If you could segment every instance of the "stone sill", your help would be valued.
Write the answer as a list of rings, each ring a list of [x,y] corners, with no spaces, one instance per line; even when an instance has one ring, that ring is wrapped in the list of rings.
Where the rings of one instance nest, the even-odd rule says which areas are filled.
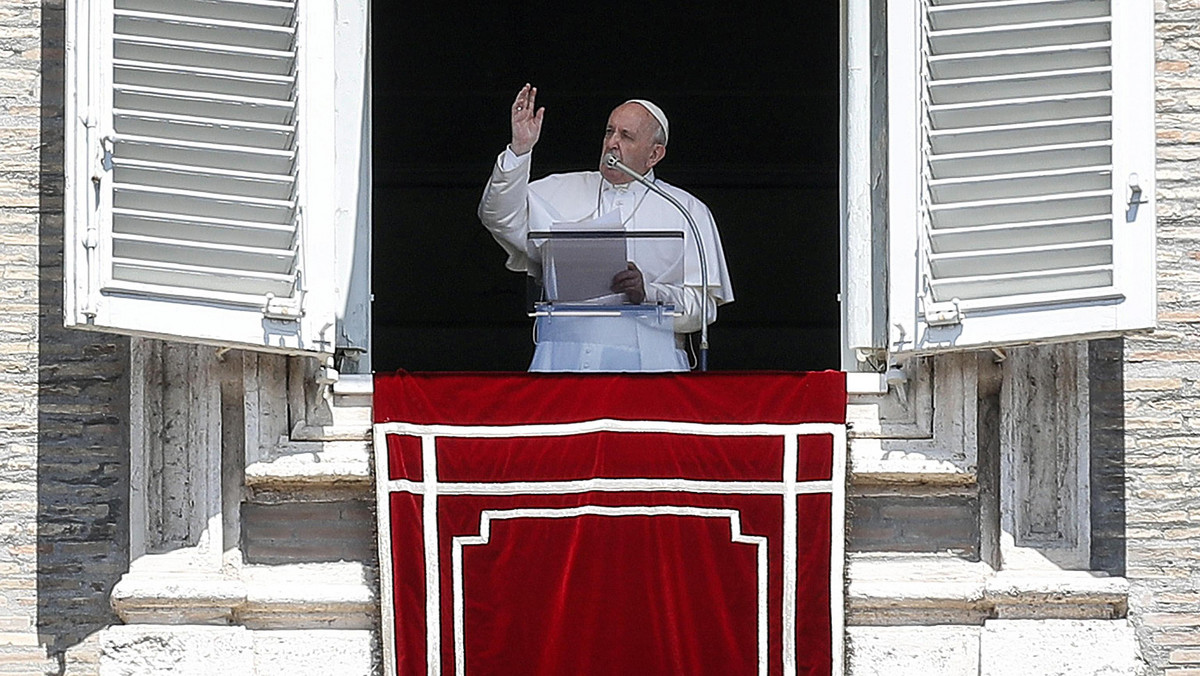
[[[869,372],[848,372],[846,380],[848,394],[885,394],[888,387],[885,374]],[[373,393],[373,376],[369,374],[342,374],[333,385],[333,394],[351,397],[370,397]]]
[[[339,378],[333,385],[334,396],[361,397],[366,397],[368,400],[373,394],[373,374],[341,374]]]
[[[246,485],[253,488],[266,488],[282,485],[305,485],[318,486],[341,485],[359,485],[364,489],[369,489],[372,481],[372,443],[368,441],[334,441],[310,442],[285,440],[264,453],[266,459],[248,465],[245,470]]]
[[[938,555],[851,554],[847,571],[846,622],[850,626],[981,625],[988,619],[1090,620],[1123,618],[1127,610],[1128,584],[1125,579],[1080,571],[994,571],[986,564]],[[124,622],[149,624],[238,625],[254,629],[362,629],[376,626],[379,612],[374,569],[352,562],[241,567],[229,573],[169,570],[140,561],[112,590],[112,605]]]
[[[981,624],[988,619],[1115,619],[1125,617],[1128,605],[1128,582],[1124,579],[1086,571],[1033,570],[1025,571],[995,571],[985,563],[964,561],[950,556],[927,555],[851,554],[848,566],[847,625],[882,625]]]
[[[263,452],[265,459],[246,466],[245,477],[248,487],[259,488],[286,485],[314,486],[357,485],[368,490],[373,480],[372,467],[373,443],[365,440],[307,441],[283,440],[278,445]],[[951,462],[930,458],[919,453],[883,452],[878,439],[850,439],[849,443],[850,479],[852,485],[936,485],[948,487],[971,485],[976,481],[974,471],[968,472]]]
[[[850,480],[851,485],[930,485],[950,487],[968,486],[976,483],[977,475],[975,466],[965,464],[962,458],[938,457],[918,451],[889,450],[884,448],[884,438],[852,438],[848,438],[848,453]]]
[[[885,374],[865,372],[846,372],[846,387],[848,395],[881,395],[888,393],[888,386]]]
[[[270,566],[245,566],[231,573],[157,570],[152,565],[140,566],[123,576],[113,590],[110,601],[124,623],[164,624],[239,625],[254,629],[369,629],[377,625],[378,613],[373,572],[357,562]]]
[[[370,375],[349,374],[341,377],[334,385],[336,425],[326,426],[298,425],[288,438],[280,438],[274,446],[261,449],[260,460],[249,465],[246,470],[246,483],[255,488],[289,485],[318,487],[332,485],[360,484],[367,489],[371,481],[371,397],[373,381]],[[956,486],[973,484],[975,480],[974,467],[964,467],[960,460],[932,457],[920,452],[884,451],[882,439],[876,436],[857,439],[851,429],[848,452],[852,470],[851,481],[856,484],[916,484]],[[883,373],[847,373],[847,390],[852,395],[877,395],[887,392],[887,384]],[[855,412],[864,407],[851,401],[850,410]]]

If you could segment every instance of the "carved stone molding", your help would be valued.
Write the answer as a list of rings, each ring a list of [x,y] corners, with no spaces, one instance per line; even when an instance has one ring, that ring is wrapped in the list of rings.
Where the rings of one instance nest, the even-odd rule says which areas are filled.
[[[855,484],[908,483],[957,485],[973,485],[977,479],[976,406],[976,357],[972,352],[927,358],[913,358],[903,365],[905,380],[897,382],[885,395],[852,395],[848,407],[850,467]]]
[[[1004,376],[1001,393],[1000,488],[1000,554],[1004,570],[1035,569],[1087,570],[1090,563],[1089,397],[1087,343],[1067,343],[1047,346],[1031,346],[1010,350],[1004,364]]]
[[[135,338],[131,339],[130,557],[132,569],[145,557],[155,560],[164,568],[216,571],[221,568],[225,548],[223,523],[220,371],[216,348]]]
[[[851,554],[848,566],[847,621],[848,625],[965,625],[980,624],[989,619],[1115,619],[1127,614],[1129,586],[1126,579],[1079,571],[996,571],[984,563],[937,555]]]

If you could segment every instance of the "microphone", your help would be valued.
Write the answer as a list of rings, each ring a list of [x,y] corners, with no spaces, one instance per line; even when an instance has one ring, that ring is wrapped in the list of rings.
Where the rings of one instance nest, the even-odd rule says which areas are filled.
[[[699,369],[702,373],[707,371],[709,345],[708,344],[708,273],[704,241],[701,237],[698,227],[690,213],[678,200],[652,181],[623,163],[611,152],[607,152],[602,160],[606,167],[621,171],[665,199],[681,212],[687,221],[697,245],[702,283],[702,289],[700,301],[701,308],[701,333],[699,355]]]

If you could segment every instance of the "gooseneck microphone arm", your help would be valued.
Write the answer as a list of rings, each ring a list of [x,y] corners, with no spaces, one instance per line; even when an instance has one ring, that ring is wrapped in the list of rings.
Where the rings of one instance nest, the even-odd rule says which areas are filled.
[[[626,174],[665,199],[683,214],[689,225],[698,249],[702,287],[700,300],[701,318],[699,360],[699,371],[706,372],[708,363],[708,272],[704,242],[695,221],[687,209],[674,197],[657,185],[623,163],[613,153],[607,153],[604,159],[605,165],[610,168],[614,168]]]

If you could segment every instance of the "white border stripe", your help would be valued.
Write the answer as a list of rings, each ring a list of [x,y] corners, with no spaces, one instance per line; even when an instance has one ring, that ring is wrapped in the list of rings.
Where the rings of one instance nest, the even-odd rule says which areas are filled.
[[[798,549],[798,495],[827,493],[831,495],[830,594],[833,676],[844,675],[844,559],[846,435],[845,425],[826,423],[721,425],[664,421],[630,421],[603,419],[575,423],[498,426],[423,425],[407,423],[379,423],[374,426],[376,492],[380,523],[379,528],[383,650],[386,674],[393,675],[396,669],[390,493],[403,492],[423,495],[426,612],[427,676],[441,676],[440,561],[438,543],[437,501],[439,495],[505,495],[564,494],[590,492],[675,492],[698,494],[782,495],[783,499],[783,673],[788,676],[796,674],[795,620],[797,573],[795,566]],[[606,431],[736,437],[757,436],[782,438],[784,449],[782,481],[719,481],[676,479],[591,479],[574,481],[459,483],[437,483],[437,437],[470,438],[558,437]],[[423,481],[389,480],[387,437],[389,433],[422,438]],[[833,440],[832,480],[797,481],[799,437],[830,435]],[[769,640],[764,615],[759,618],[759,675],[768,674]],[[759,551],[759,597],[765,599],[769,586],[765,536],[744,536],[763,539],[764,545]],[[461,536],[452,540],[452,583],[461,588],[461,579],[453,576],[461,567]],[[455,603],[455,635],[456,665],[463,674],[458,658],[463,605]],[[587,506],[573,509],[630,509],[626,507]],[[701,508],[669,506],[665,509],[706,510]],[[509,512],[535,512],[517,509]]]
[[[833,434],[833,457],[830,525],[830,586],[829,595],[831,611],[832,676],[843,676],[845,665],[845,600],[844,596],[846,527],[847,431],[845,427],[839,427]]]
[[[449,438],[493,438],[567,436],[607,431],[614,432],[660,433],[687,434],[701,436],[768,436],[836,434],[844,426],[830,423],[763,424],[714,424],[668,421],[637,421],[606,419],[597,419],[583,422],[502,426],[470,426],[435,424],[431,425],[397,422],[375,424],[383,433],[416,436],[430,435]]]
[[[784,484],[782,530],[783,557],[782,604],[783,612],[782,625],[783,676],[796,676],[796,627],[795,623],[797,580],[796,564],[798,547],[797,510],[798,435],[788,434],[784,439],[783,486]]]
[[[424,553],[426,573],[425,585],[426,599],[426,651],[427,675],[438,676],[441,672],[441,638],[439,532],[437,506],[438,494],[436,458],[436,440],[432,437],[424,437],[422,441],[422,464],[424,483],[423,514]]]
[[[573,494],[588,492],[673,492],[731,494],[759,494],[780,495],[788,491],[800,494],[832,493],[833,483],[828,480],[795,482],[789,487],[783,482],[755,482],[672,479],[583,479],[585,480],[487,483],[440,483],[437,487],[438,495],[504,495]],[[425,483],[406,480],[394,480],[386,482],[389,491],[421,494],[425,491]]]
[[[766,676],[769,672],[768,581],[768,537],[743,534],[740,521],[740,512],[736,510],[685,506],[612,506],[585,505],[569,508],[520,508],[504,510],[482,510],[478,536],[457,536],[452,539],[452,576],[453,580],[454,636],[456,676],[465,676],[465,594],[463,578],[463,546],[485,545],[490,542],[492,521],[537,518],[575,518],[586,515],[613,517],[630,516],[686,516],[708,518],[727,518],[730,522],[731,542],[756,545],[756,607],[758,676]]]
[[[380,585],[382,624],[381,638],[383,659],[385,664],[385,673],[395,674],[397,669],[396,643],[394,617],[394,576],[391,540],[391,528],[392,520],[389,481],[390,471],[387,435],[380,427],[376,426],[373,435],[373,447],[375,451],[375,475],[377,511],[378,561],[380,568]]]

